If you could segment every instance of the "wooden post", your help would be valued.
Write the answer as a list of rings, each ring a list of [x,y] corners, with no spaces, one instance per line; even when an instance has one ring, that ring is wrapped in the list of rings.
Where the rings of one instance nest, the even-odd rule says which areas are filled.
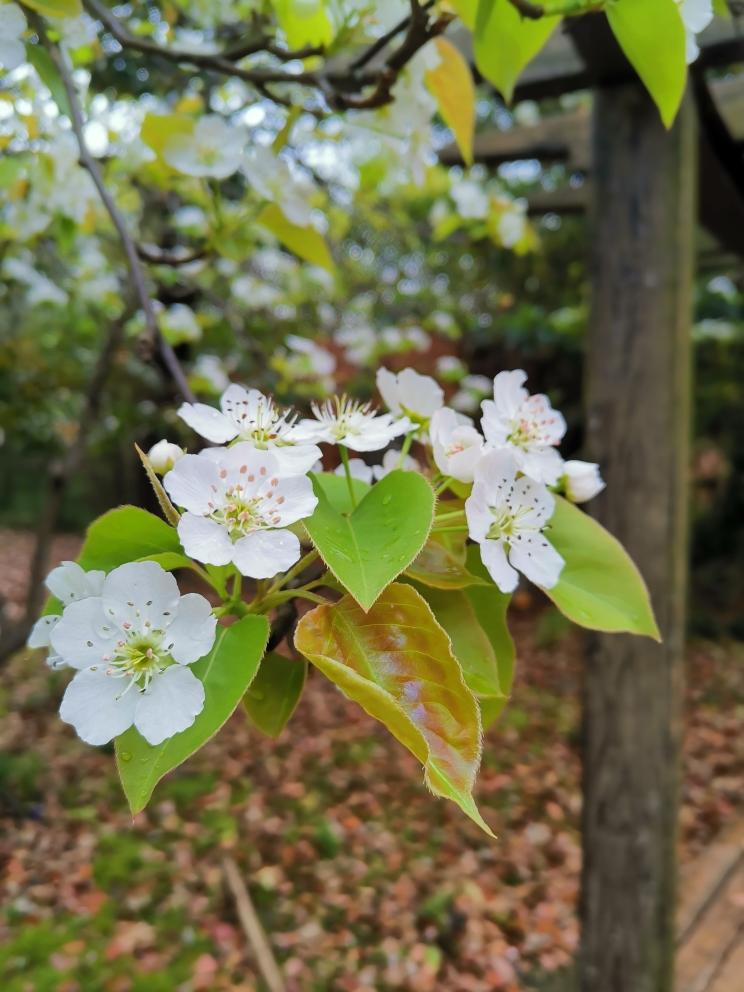
[[[664,130],[658,112],[638,82],[596,90],[593,127],[593,293],[587,361],[588,451],[601,464],[609,487],[596,503],[596,516],[625,545],[648,582],[664,644],[626,635],[591,637],[585,675],[582,931],[580,986],[582,992],[670,992],[673,985],[674,927],[678,786],[687,556],[688,451],[690,408],[690,343],[696,172],[694,108],[687,99],[671,132]]]

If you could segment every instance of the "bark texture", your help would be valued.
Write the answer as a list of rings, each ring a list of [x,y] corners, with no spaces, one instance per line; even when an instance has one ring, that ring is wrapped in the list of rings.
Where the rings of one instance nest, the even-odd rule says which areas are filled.
[[[596,90],[593,127],[594,193],[592,245],[593,294],[587,368],[588,455],[601,463],[609,487],[596,502],[595,515],[627,548],[647,580],[664,643],[627,636],[592,635],[589,641],[585,683],[582,933],[580,980],[581,992],[670,992],[673,986],[675,862],[687,556],[688,463],[690,407],[690,345],[696,173],[695,116],[688,100],[671,132],[664,131],[656,109],[638,83]]]

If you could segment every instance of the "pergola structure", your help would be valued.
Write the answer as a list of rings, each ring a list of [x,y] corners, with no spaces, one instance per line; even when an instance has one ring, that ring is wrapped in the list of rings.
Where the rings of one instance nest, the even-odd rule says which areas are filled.
[[[673,128],[666,132],[652,102],[615,41],[602,13],[568,20],[522,77],[514,99],[544,99],[591,89],[592,104],[544,118],[538,125],[478,135],[475,160],[488,164],[530,159],[566,163],[569,181],[564,188],[538,194],[529,202],[533,212],[587,210],[591,222],[590,259],[592,286],[585,378],[587,456],[601,463],[608,485],[592,511],[627,548],[647,580],[663,637],[661,644],[626,636],[588,638],[585,678],[583,753],[584,758],[582,932],[578,969],[581,992],[670,992],[674,984],[676,849],[688,558],[688,485],[692,295],[698,218],[708,234],[704,248],[744,257],[744,76],[726,78],[723,70],[744,63],[744,39],[735,22],[718,21],[701,37],[701,55],[691,68],[689,89]],[[460,161],[455,149],[444,150],[443,161]]]

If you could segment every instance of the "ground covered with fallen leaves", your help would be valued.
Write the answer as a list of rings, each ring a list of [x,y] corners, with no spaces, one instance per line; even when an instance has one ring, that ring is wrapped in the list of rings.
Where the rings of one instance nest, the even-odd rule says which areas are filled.
[[[118,786],[111,749],[87,748],[54,713],[68,676],[47,671],[39,655],[20,653],[6,667],[0,689],[0,987],[6,992],[178,992],[263,990],[221,868],[225,853],[238,861],[285,976],[288,992],[403,990],[414,992],[514,992],[541,987],[542,977],[569,964],[577,943],[580,791],[579,744],[580,636],[527,599],[513,610],[519,672],[511,706],[487,736],[477,794],[479,806],[499,837],[492,843],[453,806],[426,793],[418,763],[375,723],[314,672],[292,722],[277,743],[259,736],[238,712],[216,739],[157,788],[150,808],[132,821]],[[691,860],[736,812],[744,769],[740,718],[744,701],[744,646],[699,644],[690,647],[681,857]],[[0,595],[17,611],[22,604],[29,540],[0,531]],[[75,555],[75,539],[59,540],[55,558]]]

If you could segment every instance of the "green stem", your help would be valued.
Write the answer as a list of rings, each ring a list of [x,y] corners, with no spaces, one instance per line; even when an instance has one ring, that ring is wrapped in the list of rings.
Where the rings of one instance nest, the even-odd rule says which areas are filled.
[[[452,481],[452,477],[445,477],[436,487],[434,490],[435,495],[438,496],[447,489]]]
[[[436,516],[434,522],[435,527],[438,523],[458,518],[464,518],[464,510],[458,509],[459,510],[450,511]]]
[[[398,470],[402,468],[406,457],[411,447],[414,437],[414,431],[405,436],[401,449],[400,455],[397,466]]]
[[[299,575],[315,561],[319,556],[317,550],[313,548],[294,565],[287,573],[282,576],[265,592],[268,597],[278,591],[290,581]]]
[[[467,533],[468,529],[467,525],[460,526],[446,527],[440,528],[435,525],[432,529],[432,533],[440,534],[449,533]]]
[[[353,481],[349,461],[348,451],[346,447],[340,444],[339,446],[340,455],[344,466],[344,470],[351,501],[352,508],[356,508],[357,504],[354,490]]]

